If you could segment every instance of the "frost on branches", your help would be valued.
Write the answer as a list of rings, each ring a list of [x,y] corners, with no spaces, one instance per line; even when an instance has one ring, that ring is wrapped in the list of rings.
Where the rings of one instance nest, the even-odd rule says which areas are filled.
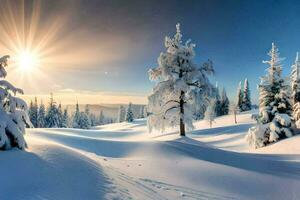
[[[270,143],[275,142],[283,138],[290,137],[293,135],[293,129],[294,125],[291,119],[292,111],[292,106],[290,102],[289,87],[286,82],[282,75],[281,59],[279,56],[279,52],[276,46],[272,42],[272,48],[268,55],[272,58],[268,61],[263,62],[269,65],[266,76],[261,77],[261,82],[259,85],[259,116],[257,120],[258,124],[254,127],[250,128],[246,138],[250,145],[256,148],[262,147]]]
[[[17,147],[20,149],[24,149],[27,145],[25,140],[23,136],[25,133],[25,127],[31,127],[32,125],[29,119],[28,113],[28,109],[27,105],[25,101],[15,96],[18,93],[23,94],[22,89],[16,88],[10,83],[4,79],[7,74],[5,69],[9,56],[4,56],[0,58],[0,76],[3,80],[0,80],[0,149],[5,150],[9,149],[13,147]]]
[[[211,95],[213,87],[206,76],[213,73],[212,63],[208,62],[199,67],[193,61],[195,54],[194,49],[195,45],[189,42],[190,40],[183,44],[182,41],[182,36],[179,23],[176,26],[176,33],[174,38],[166,37],[165,42],[166,52],[160,54],[158,61],[158,67],[150,70],[149,71],[150,80],[157,81],[156,85],[153,89],[153,93],[148,98],[149,102],[148,109],[149,116],[148,117],[148,124],[150,133],[154,129],[164,131],[166,127],[180,126],[180,135],[185,136],[185,124],[189,130],[193,128],[192,122],[194,113],[196,109],[197,94],[201,93],[203,101],[199,103],[205,104],[204,103]]]

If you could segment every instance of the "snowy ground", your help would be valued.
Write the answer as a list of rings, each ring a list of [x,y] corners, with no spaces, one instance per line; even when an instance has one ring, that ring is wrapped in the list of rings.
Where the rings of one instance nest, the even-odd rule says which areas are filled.
[[[300,199],[300,136],[287,139],[270,146],[257,150],[250,150],[244,140],[247,130],[253,123],[249,113],[239,114],[237,126],[233,122],[233,116],[226,116],[218,118],[210,130],[206,121],[195,122],[196,130],[189,133],[187,138],[180,138],[170,130],[167,134],[148,134],[145,120],[138,120],[133,123],[125,123],[106,125],[87,131],[71,129],[36,129],[28,130],[26,137],[30,148],[25,152],[17,150],[0,152],[0,169],[1,173],[0,194],[0,200],[31,200],[39,199],[43,200],[110,199],[249,199]]]

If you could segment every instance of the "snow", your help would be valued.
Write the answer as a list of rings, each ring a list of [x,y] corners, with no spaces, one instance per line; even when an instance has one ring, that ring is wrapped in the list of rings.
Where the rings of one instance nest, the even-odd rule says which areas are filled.
[[[28,129],[25,137],[29,147],[26,151],[15,150],[1,152],[0,161],[0,171],[6,173],[1,173],[0,200],[37,199],[61,199],[65,200],[90,199],[213,199],[297,199],[300,195],[300,169],[300,136],[295,136],[278,142],[259,149],[250,149],[245,139],[248,129],[256,123],[251,117],[256,111],[243,112],[237,115],[238,124],[234,124],[234,115],[229,115],[216,118],[213,128],[209,128],[209,124],[205,119],[194,123],[195,130],[187,133],[187,137],[179,137],[177,132],[171,128],[164,134],[156,132],[148,133],[145,119],[135,120],[130,123],[124,122],[95,127],[91,130],[67,129]]]

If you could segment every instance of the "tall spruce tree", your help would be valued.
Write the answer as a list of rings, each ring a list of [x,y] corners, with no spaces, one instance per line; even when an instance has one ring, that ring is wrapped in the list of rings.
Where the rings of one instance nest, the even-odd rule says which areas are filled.
[[[99,115],[98,118],[98,124],[101,125],[105,124],[105,120],[106,122],[105,117],[102,110],[101,110]]]
[[[62,120],[61,125],[62,128],[68,128],[69,126],[69,120],[68,111],[66,107],[63,112]]]
[[[35,97],[34,100],[34,102],[31,101],[30,103],[29,112],[29,117],[32,124],[36,129],[38,126],[38,108],[37,97]]]
[[[299,69],[300,65],[298,53],[297,51],[295,62],[292,66],[291,77],[291,85],[292,95],[293,113],[293,117],[296,123],[296,125],[299,129],[300,127],[300,82]]]
[[[223,115],[227,115],[229,112],[229,100],[227,96],[225,88],[223,88],[222,91],[221,97],[221,101],[220,114]]]
[[[63,112],[61,103],[59,103],[57,110],[57,115],[59,122],[59,126],[57,127],[62,128],[63,126]]]
[[[80,128],[80,116],[81,118],[80,114],[79,105],[77,101],[75,108],[75,111],[72,118],[72,127],[75,128]]]
[[[251,110],[251,105],[252,107],[251,101],[250,90],[249,86],[248,79],[245,79],[244,84],[243,100],[242,101],[242,110],[245,111]]]
[[[124,106],[121,105],[119,106],[118,117],[117,121],[119,122],[121,122],[125,121],[125,114],[126,112]]]
[[[44,128],[45,126],[45,113],[46,115],[45,111],[46,113],[45,109],[45,106],[41,100],[41,102],[39,107],[38,116],[38,127],[40,128]]]
[[[132,122],[134,120],[134,116],[132,108],[132,103],[130,102],[127,108],[126,112],[126,116],[125,117],[127,118],[125,118],[127,122]]]
[[[215,107],[214,105],[215,110],[215,114],[216,116],[220,116],[222,115],[221,98],[219,89],[218,84],[216,84],[215,93],[215,97],[213,102],[215,103]]]
[[[55,103],[52,92],[51,95],[48,109],[47,109],[45,121],[46,123],[46,127],[49,128],[56,128],[60,127],[60,122],[58,113],[58,109],[56,105],[56,101]]]
[[[237,93],[237,99],[236,104],[237,102],[237,106],[241,112],[242,111],[243,111],[242,105],[243,103],[243,95],[242,88],[242,84],[240,81],[238,86]]]
[[[282,59],[278,56],[280,55],[277,47],[272,42],[272,47],[268,55],[270,56],[270,60],[262,62],[269,65],[267,70],[267,74],[261,78],[261,82],[259,85],[259,112],[258,125],[251,128],[250,129],[246,138],[249,144],[257,148],[264,146],[269,143],[274,142],[282,138],[289,137],[293,135],[292,131],[293,121],[291,120],[292,108],[290,101],[289,87],[284,78],[282,78],[282,67],[281,63]]]

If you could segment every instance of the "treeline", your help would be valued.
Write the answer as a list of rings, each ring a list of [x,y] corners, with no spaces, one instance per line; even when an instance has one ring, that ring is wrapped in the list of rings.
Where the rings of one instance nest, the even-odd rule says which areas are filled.
[[[119,106],[117,122],[122,122],[126,121],[127,122],[131,122],[138,118],[143,118],[147,117],[147,111],[146,106],[142,105],[140,107],[138,114],[134,115],[133,109],[132,107],[132,103],[130,102],[127,107],[127,109],[125,106],[121,105]]]
[[[115,122],[114,120],[105,116],[101,110],[98,116],[90,112],[89,105],[86,105],[84,111],[80,111],[78,102],[76,105],[75,111],[73,113],[69,114],[67,107],[63,109],[61,103],[57,104],[54,99],[52,94],[49,102],[47,108],[42,101],[39,105],[36,97],[30,104],[28,112],[30,120],[32,124],[35,128],[73,128],[88,129],[94,126],[106,124]]]

